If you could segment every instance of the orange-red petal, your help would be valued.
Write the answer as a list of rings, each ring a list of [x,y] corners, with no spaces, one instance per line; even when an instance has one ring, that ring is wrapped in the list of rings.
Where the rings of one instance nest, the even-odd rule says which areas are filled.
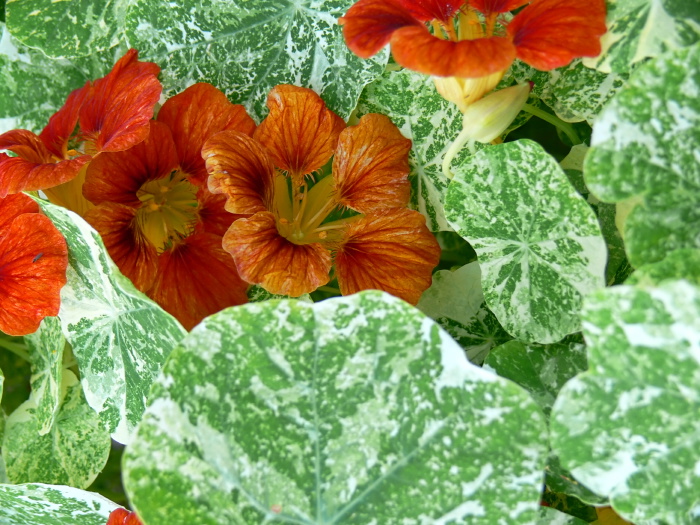
[[[38,213],[40,210],[38,204],[31,198],[27,195],[18,192],[18,194],[10,195],[0,199],[0,240],[4,237],[11,222],[19,215],[27,213]]]
[[[81,88],[77,89],[70,93],[64,105],[55,113],[50,118],[48,123],[39,135],[41,139],[51,153],[59,158],[66,158],[68,141],[75,131],[79,116],[79,111],[90,92],[91,88],[90,82],[88,82]]]
[[[211,193],[206,186],[200,186],[197,193],[197,200],[199,204],[198,214],[200,219],[198,226],[201,230],[218,235],[222,237],[226,232],[235,219],[244,217],[229,212],[224,208],[227,200],[225,195]]]
[[[343,27],[343,33],[346,44],[351,51],[362,58],[368,58],[376,54],[389,43],[392,35],[398,29],[408,26],[422,26],[421,22],[412,16],[408,10],[397,2],[390,0],[359,0],[348,11],[345,16],[338,20]]]
[[[358,125],[346,128],[340,135],[338,146],[333,162],[333,174],[338,201],[343,205],[362,213],[366,213],[385,208],[404,207],[408,204],[410,193],[408,154],[411,147],[411,141],[405,138],[387,116],[376,114],[368,114],[361,118]]]
[[[142,523],[138,517],[135,512],[130,512],[123,508],[118,508],[113,511],[110,515],[108,521],[106,525],[142,525]]]
[[[272,199],[275,168],[267,151],[257,142],[248,136],[238,131],[223,131],[212,136],[203,146],[202,153],[209,174],[208,187],[212,193],[227,195],[226,211],[238,214],[250,214],[266,210]]]
[[[424,22],[432,20],[439,20],[447,23],[453,15],[462,8],[467,0],[398,0],[401,5],[416,18]]]
[[[83,195],[93,203],[112,202],[138,207],[141,203],[136,193],[145,182],[165,177],[178,168],[178,157],[170,130],[165,124],[151,120],[147,139],[126,151],[100,154],[88,165],[86,180],[83,186]]]
[[[156,77],[160,69],[155,63],[138,61],[138,52],[131,48],[115,65],[110,73],[104,77],[95,81],[88,97],[80,109],[79,118],[81,134],[90,144],[89,149],[98,152],[111,152],[125,150],[144,140],[148,134],[148,124],[153,115],[154,107],[159,99],[162,88]]]
[[[269,150],[276,167],[289,173],[295,178],[311,173],[323,167],[334,153],[339,135],[345,125],[344,121],[327,107],[320,97],[310,89],[287,85],[277,85],[268,95],[267,103],[269,114],[255,131],[253,137]]]
[[[488,16],[489,14],[496,13],[504,13],[509,12],[531,2],[533,0],[470,0],[469,6]]]
[[[379,289],[401,298],[412,304],[416,304],[424,291],[430,286],[432,279],[432,270],[440,260],[440,248],[435,238],[426,227],[424,217],[418,212],[406,209],[393,209],[362,217],[349,225],[343,244],[336,251],[335,266],[341,293],[345,295],[368,289]]]
[[[509,68],[515,57],[515,48],[509,38],[491,37],[457,41],[444,40],[433,35],[424,27],[406,27],[395,31],[391,39],[391,49],[396,62],[405,67],[422,73],[437,76],[472,78],[482,77]]]
[[[191,86],[181,93],[168,99],[158,113],[158,121],[165,123],[171,130],[183,171],[187,173],[190,181],[199,185],[206,181],[207,173],[201,150],[207,139],[217,132],[225,130],[235,130],[251,136],[256,128],[255,123],[243,106],[232,104],[220,90],[207,83],[198,83]]]
[[[540,0],[529,5],[514,17],[507,29],[516,49],[517,58],[540,70],[549,70],[567,65],[575,58],[596,56],[601,52],[600,38],[606,31],[605,19],[606,15],[605,0],[591,0],[585,3],[578,0]]]
[[[44,316],[57,316],[60,304],[60,290],[66,282],[66,271],[68,262],[66,241],[48,218],[37,213],[25,213],[17,216],[8,224],[3,224],[2,235],[0,239],[0,331],[15,336],[24,335],[35,332]],[[0,209],[4,208],[5,201],[1,200]],[[6,213],[4,209],[0,214]]]
[[[248,299],[246,293],[248,285],[239,277],[232,257],[221,248],[221,236],[206,233],[198,233],[188,237],[181,243],[164,252],[159,258],[158,273],[148,295],[176,318],[189,331],[205,317],[228,307],[246,303]]]
[[[84,164],[91,160],[90,156],[84,155],[71,160],[65,160],[55,163],[39,163],[30,161],[20,157],[10,157],[4,153],[0,153],[0,197],[23,191],[32,191],[50,188],[71,180],[79,173]]]
[[[137,210],[132,207],[116,203],[111,203],[100,205],[88,211],[85,217],[86,221],[98,231],[110,256],[122,273],[133,282],[138,289],[145,292],[151,287],[156,275],[158,255],[155,247],[142,234],[137,221]]]
[[[223,238],[223,248],[232,255],[239,273],[247,282],[260,285],[271,293],[295,297],[314,291],[320,286],[328,283],[331,264],[330,252],[318,243],[299,245],[290,242],[279,234],[274,215],[269,212],[259,212],[249,218],[236,220]]]

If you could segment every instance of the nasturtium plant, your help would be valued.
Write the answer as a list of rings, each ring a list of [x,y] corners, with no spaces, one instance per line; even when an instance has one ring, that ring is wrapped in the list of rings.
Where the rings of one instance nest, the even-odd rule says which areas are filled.
[[[625,284],[643,286],[655,286],[666,280],[681,279],[685,279],[700,287],[700,249],[679,249],[668,253],[664,259],[655,263],[651,263],[640,267],[626,280]]]
[[[697,496],[700,492],[700,475],[698,471],[700,442],[698,385],[700,381],[700,288],[685,280],[664,281],[657,287],[618,286],[599,291],[587,297],[582,313],[584,334],[587,344],[589,371],[574,378],[563,387],[553,407],[551,422],[552,445],[562,462],[579,481],[598,494],[609,497],[613,508],[623,517],[633,522],[650,522],[677,525],[695,523],[698,515]]]
[[[181,521],[205,524],[275,522],[319,524],[346,523],[403,523],[408,520],[436,523],[529,523],[535,521],[546,452],[543,415],[531,398],[515,385],[470,364],[460,346],[423,314],[396,298],[376,291],[311,304],[295,301],[270,301],[231,308],[207,318],[174,350],[151,394],[150,404],[124,459],[126,489],[137,511],[149,525],[170,523],[174,515]]]
[[[63,332],[71,345],[80,370],[80,377],[86,400],[97,413],[116,441],[127,442],[142,416],[150,386],[170,351],[186,332],[174,318],[136,289],[132,283],[121,274],[109,257],[100,237],[86,222],[75,214],[60,207],[42,201],[41,206],[68,241],[69,257],[68,282],[61,292],[62,305],[59,315]]]
[[[601,201],[618,203],[618,215],[625,207],[627,215],[617,219],[624,227],[623,235],[628,257],[633,267],[661,260],[667,252],[675,249],[700,247],[700,191],[700,164],[697,157],[697,146],[700,142],[700,99],[697,95],[700,88],[700,43],[692,47],[664,55],[640,67],[599,116],[594,127],[591,148],[584,162],[585,181],[591,192]]]
[[[454,168],[455,178],[448,189],[445,206],[447,219],[457,232],[473,246],[479,257],[485,302],[508,333],[524,342],[552,343],[580,329],[579,309],[584,296],[605,285],[604,274],[607,252],[596,216],[582,197],[578,194],[554,159],[533,141],[522,140],[487,148]]]

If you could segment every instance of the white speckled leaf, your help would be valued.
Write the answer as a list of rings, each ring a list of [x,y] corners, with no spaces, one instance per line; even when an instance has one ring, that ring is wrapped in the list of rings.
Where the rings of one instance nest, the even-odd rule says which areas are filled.
[[[109,434],[103,427],[98,416],[85,400],[79,381],[72,371],[65,369],[63,373],[59,410],[54,423],[48,433],[40,434],[43,422],[36,417],[37,406],[33,398],[20,405],[7,419],[2,449],[8,477],[13,483],[36,482],[67,485],[83,488],[88,487],[103,468],[108,458],[111,444]]]
[[[39,484],[27,484],[25,485],[0,485],[0,522],[4,525],[105,525],[109,514],[119,506],[98,494],[66,486],[55,486]]]
[[[25,336],[24,341],[27,346],[32,370],[31,382],[31,397],[35,406],[33,416],[38,422],[40,435],[46,434],[52,426],[59,409],[61,394],[61,382],[63,358],[63,352],[65,345],[65,339],[62,333],[60,320],[56,317],[46,317],[41,323],[40,327],[35,333]]]
[[[644,289],[631,286],[618,286],[601,290],[587,298],[582,312],[584,335],[588,344],[589,372],[577,376],[564,386],[554,405],[551,418],[552,446],[564,465],[569,468],[577,479],[599,494],[609,496],[613,507],[622,517],[635,523],[654,520],[672,525],[697,523],[700,507],[697,496],[700,492],[700,393],[700,288],[682,280],[663,283],[657,288]]]
[[[123,38],[123,21],[128,0],[74,0],[69,2],[52,0],[8,0],[6,4],[6,23],[8,28],[16,38],[26,45],[43,51],[48,57],[65,58],[86,56],[96,52],[106,50],[118,44]]]
[[[130,281],[120,273],[109,257],[100,237],[84,220],[68,210],[40,201],[42,208],[66,238],[69,248],[68,284],[61,291],[61,307],[59,315],[64,333],[71,344],[80,369],[81,379],[87,401],[98,413],[116,441],[126,443],[142,416],[150,386],[168,354],[186,332],[174,318],[136,289]]]
[[[700,249],[679,249],[671,252],[662,260],[658,262],[645,265],[636,270],[625,282],[625,284],[636,285],[644,287],[652,287],[657,285],[666,280],[679,279],[685,279],[700,287]]]
[[[428,227],[433,231],[452,230],[444,216],[443,203],[449,180],[443,175],[441,167],[445,153],[462,128],[462,115],[456,106],[442,98],[437,92],[431,77],[405,69],[400,71],[388,71],[365,89],[358,104],[357,116],[369,113],[379,113],[387,115],[403,134],[413,142],[409,158],[411,169],[410,179],[412,186],[410,207],[419,211],[426,217]]]
[[[312,304],[294,301],[270,301],[231,308],[205,319],[173,353],[154,388],[146,414],[124,458],[125,487],[135,508],[149,525],[168,525],[174,515],[182,522],[201,525],[281,522],[312,525],[430,523],[535,524],[546,449],[544,418],[534,402],[519,387],[468,363],[461,348],[437,325],[414,308],[388,294],[372,291]]]
[[[127,33],[130,43],[141,51],[143,57],[157,62],[164,68],[161,77],[166,94],[171,95],[198,81],[206,81],[214,84],[237,102],[245,104],[251,114],[259,120],[266,114],[265,101],[268,93],[275,85],[287,83],[311,88],[321,95],[330,108],[344,118],[348,118],[355,106],[363,87],[382,72],[388,56],[385,51],[369,60],[358,59],[346,46],[337,20],[353,4],[354,0],[267,0],[227,2],[222,1],[184,0],[175,3],[164,0],[134,0],[129,7],[127,18]]]
[[[624,238],[630,263],[635,267],[662,259],[667,252],[679,248],[700,247],[700,111],[700,44],[651,61],[640,67],[631,77],[628,83],[601,113],[594,126],[591,147],[584,164],[585,179],[590,191],[604,202],[632,203],[633,207],[624,224]]]
[[[476,364],[481,364],[491,349],[511,339],[485,304],[481,285],[481,273],[478,262],[474,261],[454,271],[440,270],[433,275],[433,282],[420,298],[417,308],[433,319],[455,339],[464,349],[469,360]]]
[[[585,64],[607,73],[613,71],[625,73],[629,71],[630,66],[649,57],[655,57],[667,50],[689,46],[700,40],[700,0],[607,0],[607,20],[608,32],[601,38],[602,52],[597,58],[584,59]]]
[[[487,148],[454,169],[455,177],[448,189],[445,207],[446,217],[458,233],[472,245],[479,257],[485,301],[507,332],[524,342],[552,343],[580,329],[579,311],[583,296],[605,284],[604,276],[607,251],[595,214],[571,184],[555,160],[533,141],[521,140]]]
[[[536,525],[586,525],[586,522],[578,518],[564,513],[552,508],[542,506],[539,510],[539,518]]]

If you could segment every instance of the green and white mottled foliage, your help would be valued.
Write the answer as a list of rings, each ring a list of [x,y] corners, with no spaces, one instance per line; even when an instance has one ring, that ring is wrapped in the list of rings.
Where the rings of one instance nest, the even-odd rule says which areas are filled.
[[[602,52],[598,57],[584,59],[585,64],[606,73],[613,71],[622,73],[629,72],[631,66],[650,57],[655,57],[666,51],[689,46],[700,40],[700,0],[607,0],[607,20],[608,32],[601,38]]]
[[[578,194],[554,159],[536,143],[528,140],[520,140],[487,148],[454,169],[455,177],[448,190],[445,207],[447,219],[457,232],[470,243],[478,254],[485,302],[508,333],[524,342],[553,343],[580,329],[579,310],[584,296],[605,284],[604,276],[607,252],[596,216],[582,197]]]
[[[700,409],[700,288],[684,280],[665,282],[655,288],[618,286],[598,291],[587,298],[582,312],[584,336],[588,344],[589,371],[574,378],[563,387],[553,407],[551,419],[552,446],[564,465],[581,482],[600,495],[609,496],[613,507],[622,517],[635,523],[665,523],[669,525],[689,525],[697,522],[700,510],[697,496],[700,492],[700,421],[697,416]]]
[[[624,237],[628,258],[634,267],[661,260],[667,252],[675,249],[700,247],[700,91],[700,43],[690,48],[666,55],[641,66],[631,77],[628,83],[601,113],[594,126],[591,147],[584,164],[586,184],[592,193],[605,202],[614,202],[632,209],[624,222]]]
[[[109,514],[119,506],[98,494],[66,486],[55,486],[39,484],[27,484],[25,485],[0,485],[0,522],[4,525],[105,525]]]
[[[259,0],[252,2],[185,0],[175,3],[164,0],[135,0],[130,4],[127,15],[127,34],[130,44],[141,51],[143,57],[158,62],[163,69],[161,76],[166,95],[171,95],[200,80],[214,84],[236,102],[244,104],[253,117],[259,120],[266,114],[265,101],[268,93],[275,85],[287,83],[311,88],[321,95],[330,108],[345,119],[349,117],[363,88],[383,71],[388,56],[385,51],[369,60],[358,59],[346,46],[337,20],[353,4],[354,0]]]
[[[132,283],[120,273],[110,258],[99,235],[82,219],[70,211],[41,201],[42,208],[66,239],[69,249],[68,282],[61,292],[61,307],[59,314],[63,331],[71,345],[79,366],[82,384],[87,401],[98,414],[117,442],[127,442],[143,413],[149,388],[168,354],[186,332],[174,318],[136,289]]]
[[[136,510],[149,525],[170,524],[174,515],[183,523],[213,524],[282,523],[310,524],[491,523],[536,524],[546,448],[544,418],[536,404],[519,387],[468,363],[461,348],[437,325],[414,308],[388,294],[372,291],[312,304],[295,301],[269,301],[230,308],[203,320],[172,354],[154,387],[147,412],[124,458],[125,487]]]
[[[491,349],[510,339],[509,335],[505,332],[485,303],[481,286],[481,273],[478,263],[475,261],[453,271],[441,270],[433,274],[433,283],[422,295],[417,308],[437,322],[444,329],[463,347],[469,360],[476,364],[481,364]]]
[[[586,522],[580,519],[549,507],[542,506],[539,511],[539,518],[536,525],[586,525]]]
[[[666,280],[681,279],[685,279],[700,287],[700,249],[679,249],[671,252],[662,260],[658,262],[645,265],[637,269],[627,280],[624,284],[637,285],[643,287],[653,287]]]
[[[13,483],[36,482],[67,485],[83,488],[88,487],[104,467],[110,451],[110,438],[93,409],[86,403],[78,378],[70,370],[64,369],[62,378],[60,404],[53,425],[44,433],[34,397],[25,402],[8,417],[2,449],[8,477]]]

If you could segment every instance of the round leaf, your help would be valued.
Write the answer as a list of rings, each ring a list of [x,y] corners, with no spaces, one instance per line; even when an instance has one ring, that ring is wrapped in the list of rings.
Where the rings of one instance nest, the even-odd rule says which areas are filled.
[[[666,280],[673,279],[687,279],[696,285],[700,286],[700,249],[680,249],[669,253],[664,259],[656,263],[649,264],[641,267],[632,274],[624,284],[646,286],[652,287]]]
[[[125,486],[136,509],[148,525],[168,524],[175,515],[180,522],[201,524],[278,522],[302,524],[435,523],[533,523],[536,519],[546,447],[543,416],[532,400],[517,386],[468,363],[461,348],[432,321],[402,301],[380,292],[366,292],[313,304],[291,301],[270,301],[231,308],[206,319],[175,349],[153,391],[149,406],[135,438],[124,455]]]
[[[446,217],[455,230],[473,246],[479,257],[485,301],[507,332],[524,342],[552,343],[580,329],[579,311],[583,296],[605,284],[606,247],[595,215],[583,198],[577,193],[558,164],[536,143],[526,139],[487,148],[454,169],[455,177],[448,190],[445,207]]]

